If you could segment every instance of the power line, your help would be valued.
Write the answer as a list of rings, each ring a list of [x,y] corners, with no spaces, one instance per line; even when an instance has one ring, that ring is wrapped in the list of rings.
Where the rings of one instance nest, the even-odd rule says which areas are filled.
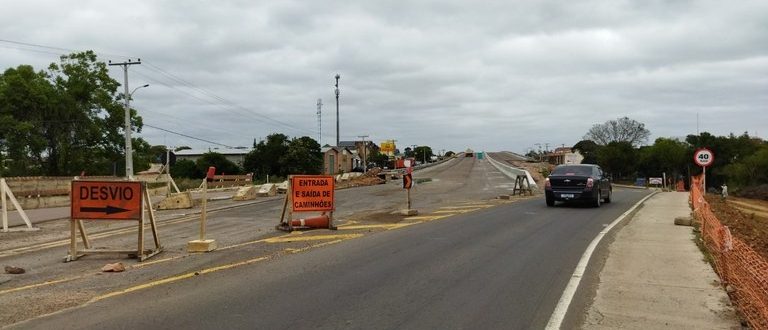
[[[206,89],[196,86],[190,82],[170,73],[151,63],[144,61],[148,68],[164,76],[172,81],[185,86],[232,108],[240,111],[239,114],[244,114],[252,116],[259,117],[258,121],[269,124],[275,124],[295,131],[309,133],[315,133],[308,129],[298,127],[256,112],[226,99]],[[76,50],[60,47],[50,46],[4,39],[0,39],[0,42],[33,47],[69,52],[75,52]],[[110,56],[126,58],[130,58],[129,56],[93,51],[97,54],[105,56]],[[186,92],[182,92],[201,101],[214,105],[221,105],[200,98]],[[178,91],[180,90],[168,84],[155,80],[155,82]],[[30,49],[17,49],[36,52],[43,52]],[[146,78],[150,78],[145,75],[141,75]]]
[[[184,137],[204,142],[212,144],[217,145],[223,146],[229,148],[235,148],[235,147],[203,139],[195,137],[185,134],[166,129],[151,125],[147,124],[142,125],[148,127],[152,128],[166,132]]]

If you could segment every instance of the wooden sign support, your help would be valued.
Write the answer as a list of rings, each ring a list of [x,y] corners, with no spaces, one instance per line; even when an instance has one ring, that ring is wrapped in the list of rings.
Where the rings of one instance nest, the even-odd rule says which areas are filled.
[[[30,231],[39,230],[39,228],[33,227],[29,218],[16,199],[6,181],[4,178],[0,178],[0,195],[2,211],[2,232],[19,231]],[[7,200],[10,200],[19,214],[26,224],[26,228],[16,229],[18,228],[9,228],[8,221],[8,209]]]
[[[333,176],[289,175],[288,185],[279,224],[276,227],[276,229],[289,232],[300,229],[325,228],[333,230],[338,228],[333,224],[335,207],[335,180]],[[321,215],[311,218],[293,220],[293,213],[313,212],[317,211],[322,211]]]
[[[114,181],[110,182],[80,181],[72,181],[72,216],[70,220],[70,244],[69,253],[63,261],[67,262],[74,261],[86,254],[107,253],[124,253],[143,261],[161,252],[162,248],[159,240],[155,216],[148,190],[145,183],[136,181]],[[91,243],[82,220],[114,220],[118,221],[133,220],[138,220],[138,242],[137,249],[93,249]],[[155,250],[145,249],[145,228],[148,221],[154,238]],[[115,206],[111,203],[119,203],[114,197],[120,197],[121,193],[125,200],[122,205]],[[77,238],[78,230],[85,249],[78,249]],[[125,191],[130,188],[130,194]],[[101,212],[103,216],[95,215]],[[147,222],[147,213],[150,218]],[[139,194],[133,194],[138,190]]]
[[[516,194],[522,195],[524,194],[533,195],[533,191],[530,187],[530,183],[528,180],[527,176],[517,176],[515,182],[512,195],[518,195]]]

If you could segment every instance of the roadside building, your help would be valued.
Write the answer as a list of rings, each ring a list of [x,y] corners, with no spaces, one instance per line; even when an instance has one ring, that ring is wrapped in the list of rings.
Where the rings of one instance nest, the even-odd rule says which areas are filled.
[[[545,155],[546,160],[551,164],[555,165],[568,164],[581,164],[584,158],[578,150],[572,150],[572,148],[566,147],[560,147],[549,153]]]
[[[323,174],[332,175],[351,172],[355,162],[360,162],[360,159],[357,155],[347,148],[341,147],[325,147],[322,149],[323,155]]]
[[[340,141],[338,147],[346,148],[350,151],[357,156],[357,160],[352,163],[352,168],[363,168],[363,160],[367,158],[374,152],[380,151],[380,148],[372,141]]]
[[[253,148],[225,148],[227,149],[212,148],[208,149],[187,149],[174,152],[177,160],[190,160],[195,162],[205,154],[210,152],[222,154],[226,159],[242,167],[246,156]]]

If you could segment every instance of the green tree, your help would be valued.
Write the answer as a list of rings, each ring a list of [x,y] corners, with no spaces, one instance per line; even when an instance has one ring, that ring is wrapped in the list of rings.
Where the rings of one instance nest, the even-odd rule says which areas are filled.
[[[92,174],[107,174],[113,172],[113,167],[124,156],[123,119],[124,109],[121,101],[123,95],[116,93],[119,83],[110,77],[105,63],[97,61],[95,53],[87,51],[61,56],[59,63],[52,63],[46,71],[35,72],[31,66],[24,65],[6,70],[0,77],[0,148],[7,153],[7,175],[73,175],[85,171]],[[132,123],[138,132],[142,126],[141,118],[132,110]],[[141,144],[141,139],[134,139],[134,143]]]
[[[413,151],[413,157],[418,161],[422,161],[426,163],[431,161],[431,157],[435,155],[432,153],[432,149],[428,146],[417,146]]]
[[[607,172],[614,176],[616,178],[624,178],[634,173],[634,165],[636,162],[636,151],[630,142],[623,141],[621,142],[611,142],[598,150],[597,155],[598,164]]]
[[[264,178],[268,175],[274,175],[285,176],[285,171],[283,168],[282,158],[288,151],[288,147],[290,143],[288,136],[278,133],[272,133],[267,138],[254,145],[254,150],[247,154],[244,161],[244,167],[246,171],[253,172],[259,178]]]
[[[763,144],[757,152],[725,167],[725,172],[728,176],[728,184],[732,184],[737,187],[741,187],[754,186],[762,184],[768,184],[768,145]]]
[[[171,167],[171,176],[175,178],[197,178],[202,179],[205,174],[199,170],[195,162],[187,159],[183,159],[177,161],[175,165]]]
[[[627,142],[631,145],[636,146],[645,143],[650,135],[650,131],[646,129],[644,124],[636,121],[627,117],[623,117],[615,120],[609,120],[602,124],[594,124],[582,139],[593,141],[599,145],[606,145],[612,142]]]
[[[372,163],[381,168],[388,167],[390,166],[389,161],[389,157],[385,154],[380,153],[379,151],[374,149],[368,157],[368,163]]]
[[[216,174],[240,174],[244,171],[236,164],[230,161],[223,155],[219,153],[213,152],[209,152],[204,154],[196,161],[196,165],[197,169],[200,173],[207,173],[208,168],[212,166],[216,168]]]
[[[449,151],[445,153],[445,157],[451,157],[455,155],[455,152],[451,151]]]
[[[598,144],[591,140],[583,140],[575,144],[572,149],[577,150],[584,158],[582,161],[583,164],[597,164],[597,155],[600,148]]]
[[[639,152],[639,171],[641,176],[659,176],[664,172],[670,177],[674,178],[685,173],[688,163],[688,157],[690,146],[686,143],[678,140],[666,138],[658,138],[652,146],[640,148]]]
[[[725,136],[715,136],[707,132],[703,132],[698,135],[688,135],[686,140],[691,146],[687,158],[692,160],[695,150],[699,148],[709,148],[714,154],[714,161],[711,166],[707,169],[707,185],[711,187],[717,187],[727,181],[728,177],[728,173],[726,169],[729,164],[738,163],[757,152],[761,145],[762,141],[752,138],[746,133],[739,136],[732,134]],[[694,175],[700,174],[702,169],[697,166],[691,166],[691,173]]]
[[[284,172],[278,174],[284,176],[292,174],[321,174],[323,162],[320,146],[318,142],[307,136],[299,138],[295,138],[291,140],[288,146],[286,154],[280,159],[280,163],[285,164],[282,168]]]

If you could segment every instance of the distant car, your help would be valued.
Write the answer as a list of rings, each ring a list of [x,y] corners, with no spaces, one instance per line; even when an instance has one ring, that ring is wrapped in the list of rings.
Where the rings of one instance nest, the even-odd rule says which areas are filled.
[[[554,206],[556,201],[586,201],[597,207],[601,206],[601,202],[610,203],[612,196],[612,185],[609,179],[598,165],[581,164],[579,165],[560,165],[555,168],[545,181],[545,196],[547,206]]]

